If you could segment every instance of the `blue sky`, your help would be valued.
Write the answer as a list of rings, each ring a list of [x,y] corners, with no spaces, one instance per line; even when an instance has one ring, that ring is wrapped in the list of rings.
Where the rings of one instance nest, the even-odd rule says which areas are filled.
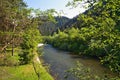
[[[79,14],[79,13],[84,11],[84,9],[82,8],[70,9],[70,7],[65,7],[65,5],[66,5],[68,1],[73,1],[71,0],[23,0],[27,3],[28,7],[29,7],[37,9],[40,8],[38,9],[43,10],[52,9],[50,8],[54,9],[59,12],[62,11],[65,13],[63,14],[61,15],[64,16],[71,18]]]

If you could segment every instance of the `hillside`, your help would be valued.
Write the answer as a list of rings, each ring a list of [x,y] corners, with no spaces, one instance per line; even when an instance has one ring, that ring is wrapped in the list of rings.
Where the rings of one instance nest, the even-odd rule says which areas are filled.
[[[80,15],[85,14],[86,14],[90,11],[91,11],[92,8],[89,9],[82,13],[76,16],[71,19],[68,18],[63,16],[61,17],[55,17],[56,23],[48,21],[43,24],[39,26],[40,33],[43,35],[51,35],[55,33],[53,32],[58,32],[58,30],[64,31],[65,29],[73,27],[79,27],[77,28],[81,27],[79,26],[81,22],[78,20],[76,19],[78,19]]]
[[[55,17],[56,23],[48,21],[43,24],[39,26],[40,33],[43,35],[51,35],[52,34],[62,27],[65,23],[69,21],[69,18],[63,16],[61,17]]]

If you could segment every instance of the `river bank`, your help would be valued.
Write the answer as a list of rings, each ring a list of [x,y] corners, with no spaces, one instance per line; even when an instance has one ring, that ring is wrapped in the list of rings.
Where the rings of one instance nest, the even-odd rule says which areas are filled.
[[[95,59],[89,58],[87,58],[83,57],[85,58],[76,57],[76,55],[70,54],[70,52],[59,50],[55,48],[54,48],[50,45],[45,45],[43,49],[43,53],[44,53],[42,57],[42,60],[43,58],[45,64],[49,64],[50,68],[51,71],[50,71],[53,76],[57,76],[57,80],[64,80],[65,72],[65,71],[69,69],[77,66],[77,62],[78,62],[84,66],[82,67],[90,68],[92,72],[90,72],[94,75],[97,75],[101,77],[105,76],[106,75],[109,77],[115,77],[118,75],[112,72],[108,69],[101,65],[99,61]],[[74,79],[67,79],[70,80],[76,80]]]
[[[11,65],[12,62],[12,64],[17,61],[18,61],[19,57],[18,59],[18,51],[15,51],[15,55],[13,56],[9,55],[11,56],[6,55],[8,54],[8,52],[5,56],[5,54],[1,57],[0,58],[0,80],[54,80],[52,76],[48,73],[46,69],[41,63],[38,57],[38,56],[37,52],[32,53],[35,55],[32,63],[23,65],[15,65],[17,66]],[[3,65],[3,62],[7,63],[5,64],[7,65]],[[37,47],[43,46],[41,45]],[[2,55],[1,53],[0,56]],[[4,60],[7,59],[6,61]]]

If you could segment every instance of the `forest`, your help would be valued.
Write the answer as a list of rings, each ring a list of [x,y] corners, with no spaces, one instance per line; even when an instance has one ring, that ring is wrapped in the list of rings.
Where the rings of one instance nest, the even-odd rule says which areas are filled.
[[[118,75],[116,78],[108,79],[95,78],[95,80],[119,80],[120,74],[120,5],[120,0],[73,0],[69,2],[66,6],[69,6],[73,8],[77,7],[79,5],[84,5],[83,6],[88,9],[84,12],[71,19],[62,16],[60,17],[54,17],[55,13],[59,14],[54,9],[50,9],[45,11],[42,11],[38,9],[28,8],[27,4],[22,0],[0,0],[0,80],[55,80],[54,78],[47,69],[45,65],[44,67],[41,62],[37,61],[37,59],[41,57],[41,52],[40,48],[37,47],[39,43],[49,44],[56,48],[61,49],[59,50],[69,51],[77,55],[78,56],[86,56],[94,58],[100,61],[101,65],[102,65]],[[86,76],[84,78],[78,78],[78,80],[87,80],[91,80],[91,78],[86,78]],[[75,75],[74,70],[72,75]],[[75,70],[78,69],[77,67]]]

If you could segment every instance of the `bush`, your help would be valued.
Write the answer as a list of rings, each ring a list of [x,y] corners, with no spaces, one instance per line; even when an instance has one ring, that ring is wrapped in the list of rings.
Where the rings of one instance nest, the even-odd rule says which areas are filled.
[[[19,65],[19,56],[17,55],[12,56],[8,54],[4,55],[4,57],[0,58],[0,65],[5,66],[15,66]]]
[[[20,59],[18,60],[20,60],[20,64],[23,64],[21,65],[31,63],[33,59],[34,55],[33,53],[28,52],[24,52],[19,54]]]
[[[83,65],[79,63],[77,63],[77,66],[66,71],[66,72],[65,76],[66,80],[70,79],[68,78],[72,76],[76,79],[74,80],[120,80],[120,78],[118,77],[114,77],[112,78],[106,76],[108,75],[104,74],[105,75],[101,77],[96,75],[90,72],[92,71],[88,68],[83,67]]]
[[[31,62],[34,56],[33,52],[37,50],[37,47],[38,43],[42,41],[41,37],[38,30],[36,29],[29,28],[31,29],[27,30],[24,34],[23,32],[22,38],[23,36],[23,40],[21,44],[20,45],[20,46],[22,50],[20,54],[19,53],[20,58],[19,61],[20,59],[20,64],[27,64]]]

